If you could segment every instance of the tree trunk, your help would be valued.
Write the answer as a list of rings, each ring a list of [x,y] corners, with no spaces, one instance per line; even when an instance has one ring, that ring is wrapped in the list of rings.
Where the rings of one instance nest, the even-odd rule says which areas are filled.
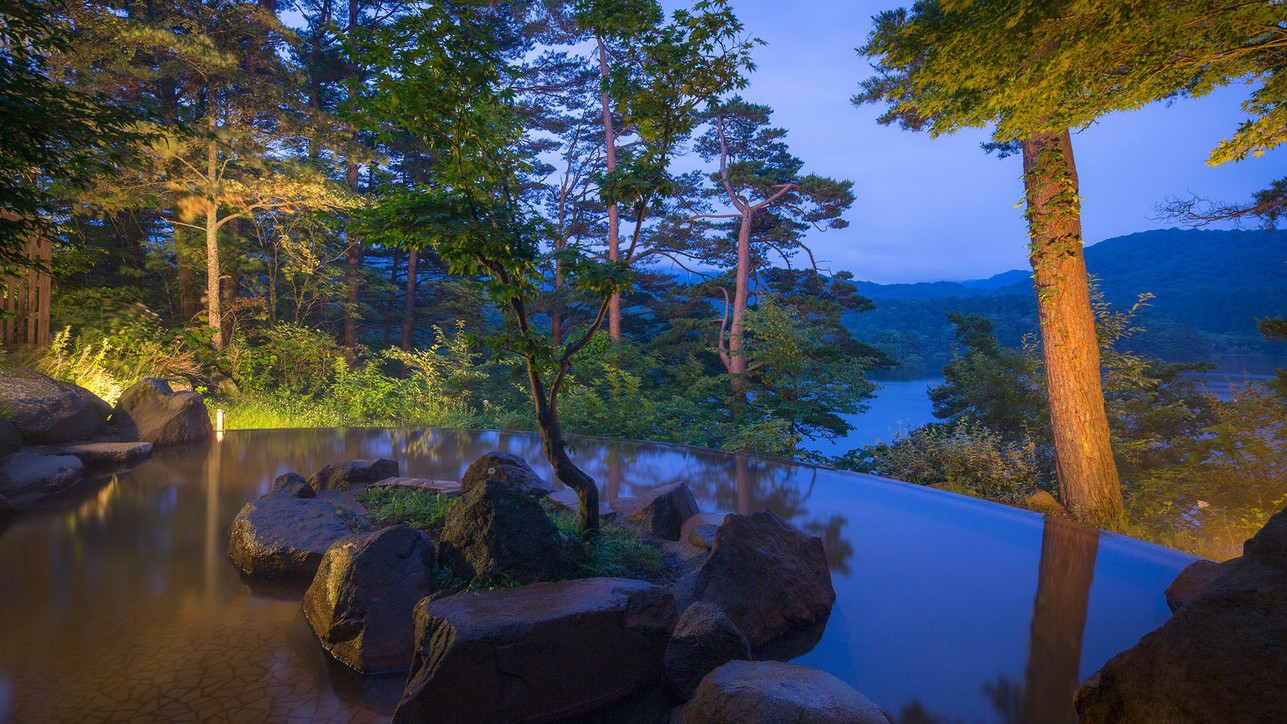
[[[418,253],[416,249],[409,250],[405,290],[404,310],[402,324],[401,350],[409,351],[412,347],[412,336],[414,325],[417,290]]]
[[[739,226],[737,256],[735,275],[735,287],[728,343],[728,359],[727,370],[733,377],[734,389],[740,389],[744,383],[743,376],[748,370],[748,363],[744,353],[745,320],[749,302],[750,268],[750,234],[752,222],[752,211],[744,209]]]
[[[206,290],[208,323],[213,332],[212,343],[216,350],[224,346],[220,285],[220,258],[218,244],[218,201],[213,188],[217,181],[218,169],[218,155],[216,143],[213,139],[208,143],[207,160],[207,180],[211,187],[207,192],[207,204],[205,232],[206,258]]]
[[[351,349],[357,347],[359,327],[359,300],[361,268],[363,263],[363,251],[360,241],[350,231],[345,233],[348,243],[346,251],[346,301],[344,307],[344,345]],[[359,13],[359,0],[349,0],[347,33],[352,44],[357,47],[353,36],[357,28]],[[351,192],[358,193],[358,165],[347,159],[346,164],[346,179]],[[347,99],[351,105],[356,99],[356,87],[350,83],[347,87]],[[357,75],[356,56],[351,54],[349,60],[351,77]]]
[[[616,144],[617,140],[611,113],[610,100],[605,89],[600,94],[604,131],[606,164],[608,172],[612,173],[616,167]],[[614,202],[608,209],[608,259],[614,261],[620,259],[619,214],[619,206]],[[621,326],[621,299],[619,293],[615,293],[610,300],[608,314],[609,337],[614,342],[620,342],[622,333]],[[601,39],[596,38],[601,76],[602,81],[607,82],[609,70],[605,45]]]
[[[1124,504],[1113,456],[1101,384],[1100,357],[1083,251],[1077,178],[1069,132],[1039,134],[1022,142],[1025,187],[1030,238],[1030,259],[1034,274],[1052,428],[1061,500],[1077,520],[1103,527],[1119,526]]]
[[[1024,687],[1023,721],[1056,724],[1076,724],[1076,714],[1071,703],[1080,682],[1081,651],[1098,545],[1098,531],[1063,520],[1047,517],[1044,524],[1038,583],[1030,630],[1030,647]]]
[[[390,286],[392,290],[386,300],[385,311],[383,317],[383,339],[382,346],[386,348],[390,345],[396,300],[397,278],[400,261],[400,255],[396,249],[390,249]]]
[[[554,401],[547,399],[544,384],[540,374],[539,361],[532,356],[525,359],[529,377],[530,391],[535,405],[538,428],[542,436],[543,448],[547,461],[551,464],[558,479],[577,493],[579,504],[578,522],[587,541],[598,537],[600,527],[599,518],[599,496],[596,482],[573,463],[567,453]]]

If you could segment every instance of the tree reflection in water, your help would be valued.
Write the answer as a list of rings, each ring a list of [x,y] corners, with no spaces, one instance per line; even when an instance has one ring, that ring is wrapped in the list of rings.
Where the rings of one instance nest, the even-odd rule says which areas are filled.
[[[1042,547],[1030,632],[1028,661],[1023,682],[1002,674],[983,688],[1000,720],[1009,724],[1074,724],[1077,719],[1072,700],[1080,681],[1082,645],[1099,542],[1099,530],[1072,522],[1047,516],[1043,524]],[[895,719],[900,724],[944,724],[957,720],[931,712],[917,700],[903,706]]]

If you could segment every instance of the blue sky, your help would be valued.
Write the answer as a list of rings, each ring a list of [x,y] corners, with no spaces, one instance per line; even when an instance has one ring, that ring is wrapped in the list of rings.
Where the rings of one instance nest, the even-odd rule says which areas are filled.
[[[809,171],[854,180],[857,201],[848,215],[850,228],[812,235],[811,245],[832,271],[850,270],[857,278],[885,283],[980,278],[1011,269],[1027,267],[1021,200],[1020,161],[1016,158],[999,160],[978,149],[987,132],[972,131],[938,139],[877,125],[878,106],[855,108],[848,100],[870,68],[853,50],[864,42],[875,13],[910,3],[868,2],[733,0],[733,6],[749,32],[769,43],[754,53],[758,68],[743,96],[775,108],[774,122],[788,129],[790,146]],[[1204,164],[1210,149],[1237,126],[1247,87],[1225,88],[1207,97],[1110,115],[1073,138],[1082,187],[1084,236],[1088,243],[1143,230],[1176,226],[1175,222],[1155,219],[1155,205],[1172,196],[1196,195],[1227,201],[1243,200],[1287,172],[1287,149],[1280,148],[1259,158],[1216,168]]]

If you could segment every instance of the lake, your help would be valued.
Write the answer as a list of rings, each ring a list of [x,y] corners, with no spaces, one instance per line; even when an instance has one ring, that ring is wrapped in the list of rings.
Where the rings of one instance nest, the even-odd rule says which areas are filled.
[[[927,394],[928,388],[943,384],[943,377],[906,380],[876,380],[879,387],[874,398],[867,402],[869,408],[866,413],[844,416],[853,428],[849,434],[834,441],[819,440],[805,441],[803,448],[830,456],[841,455],[852,449],[878,442],[890,442],[897,434],[928,423],[939,421],[932,413],[932,405]],[[1275,377],[1271,375],[1228,372],[1189,374],[1209,392],[1222,400],[1229,400],[1235,391],[1249,383],[1262,385]]]
[[[312,472],[331,462],[361,457],[394,457],[408,476],[457,479],[470,462],[491,449],[522,455],[548,477],[537,436],[519,433],[392,429],[233,431],[208,447],[162,451],[134,469],[82,485],[72,497],[44,505],[0,531],[0,721],[388,721],[405,677],[362,677],[326,657],[301,614],[301,589],[249,585],[226,556],[228,527],[242,504],[266,492],[274,477],[288,471]],[[575,460],[597,479],[607,500],[678,480],[689,483],[704,511],[745,512],[771,509],[824,541],[838,601],[816,644],[794,652],[795,661],[825,670],[858,688],[896,717],[918,721],[1003,721],[1005,711],[1022,711],[1028,721],[1072,721],[1071,695],[1078,682],[1170,617],[1162,590],[1193,557],[1172,550],[974,499],[868,476],[678,446],[584,439],[575,443]]]

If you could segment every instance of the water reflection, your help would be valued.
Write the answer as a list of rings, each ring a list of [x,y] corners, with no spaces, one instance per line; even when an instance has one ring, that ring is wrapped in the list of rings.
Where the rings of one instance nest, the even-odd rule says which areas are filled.
[[[363,679],[327,659],[300,614],[298,590],[251,591],[225,558],[227,528],[241,504],[265,492],[275,477],[292,469],[307,474],[335,460],[381,456],[396,457],[408,475],[457,480],[470,462],[492,448],[523,456],[548,476],[537,436],[511,433],[404,430],[230,432],[206,450],[164,451],[134,470],[86,486],[72,497],[18,521],[0,537],[0,720],[33,721],[97,718],[208,720],[212,717],[371,721],[387,719],[402,687],[399,677]],[[1079,527],[1045,524],[1034,515],[863,476],[680,447],[580,440],[573,454],[611,500],[670,482],[688,482],[705,511],[752,512],[768,508],[823,538],[839,600],[819,640],[785,653],[846,680],[890,711],[975,721],[1010,719],[995,708],[985,686],[1001,692],[1015,716],[1068,719],[1071,685],[1166,619],[1161,590],[1190,557],[1115,537],[1097,539]]]

